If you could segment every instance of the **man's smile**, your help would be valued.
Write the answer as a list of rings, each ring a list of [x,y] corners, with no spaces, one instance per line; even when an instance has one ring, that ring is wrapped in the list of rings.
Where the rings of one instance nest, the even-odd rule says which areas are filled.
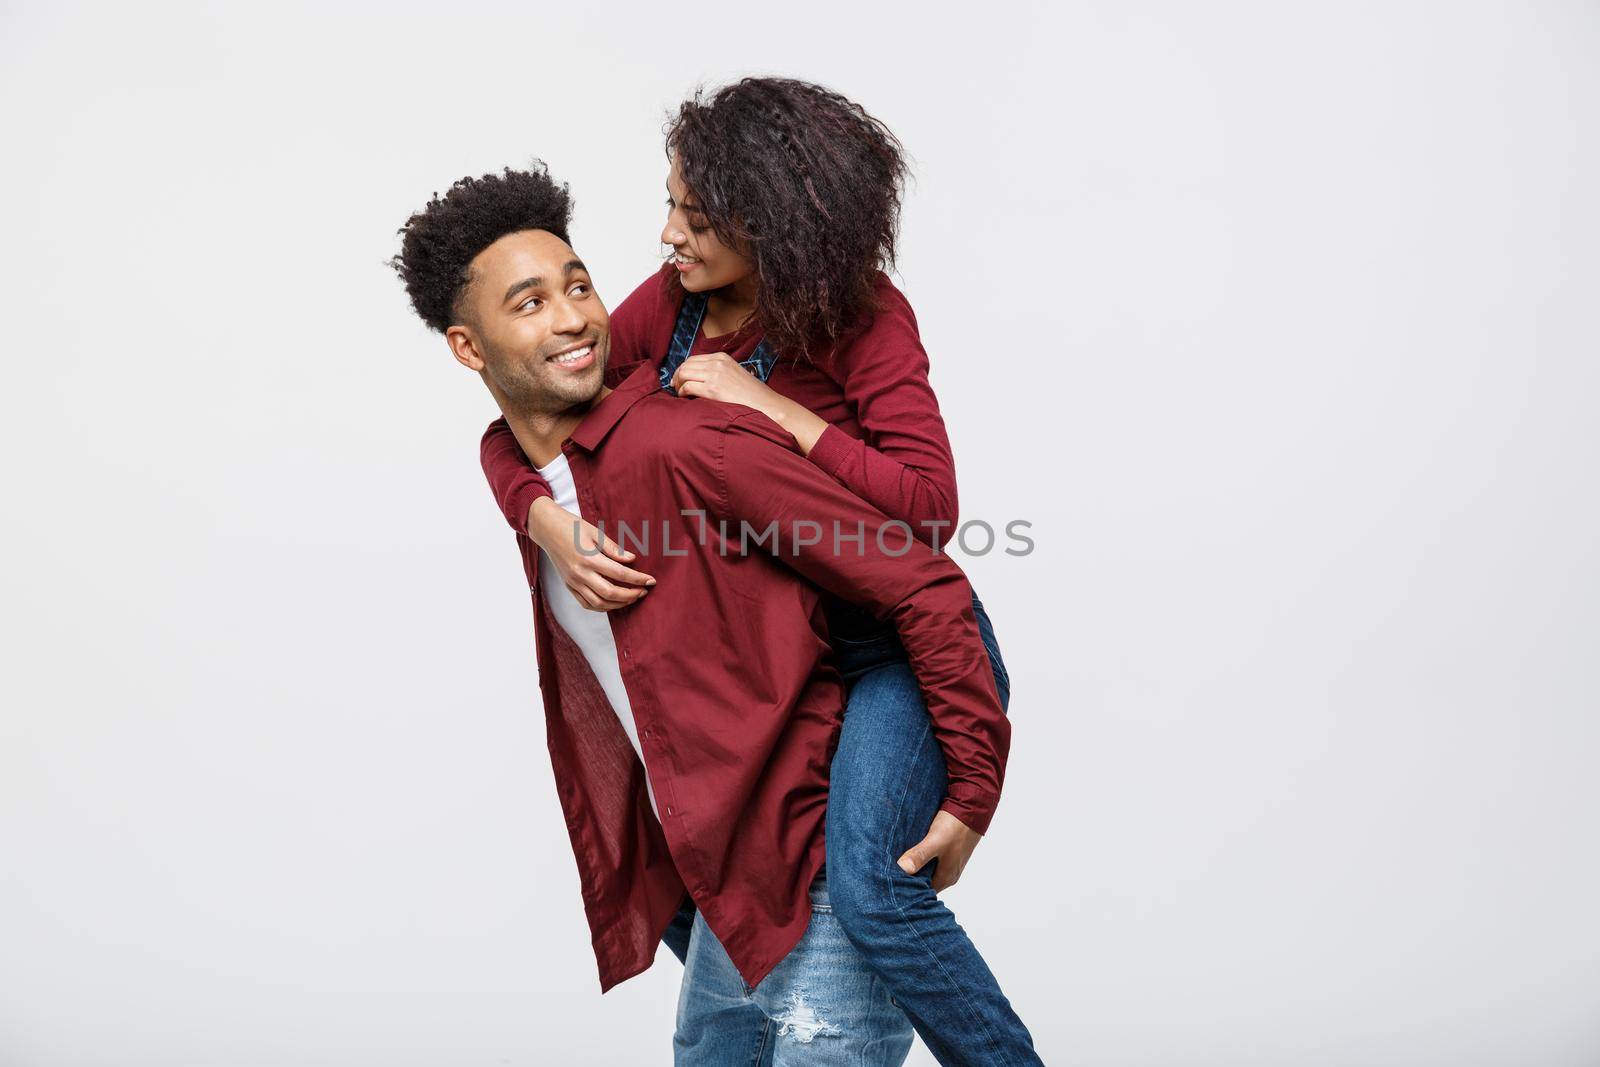
[[[564,369],[574,370],[586,368],[593,363],[595,351],[595,341],[585,341],[546,358],[548,362]]]

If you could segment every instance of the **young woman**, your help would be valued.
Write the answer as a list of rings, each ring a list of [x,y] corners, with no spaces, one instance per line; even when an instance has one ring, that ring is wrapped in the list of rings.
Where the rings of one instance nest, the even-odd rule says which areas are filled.
[[[953,462],[912,309],[880,267],[892,264],[905,166],[900,144],[884,125],[850,101],[817,85],[786,79],[752,78],[684,103],[667,131],[669,213],[661,237],[674,254],[611,314],[611,385],[649,361],[656,364],[663,384],[685,397],[710,397],[759,409],[786,430],[810,461],[890,517],[904,520],[923,540],[948,542],[956,528],[957,500]],[[936,893],[955,881],[986,826],[971,827],[941,808],[946,786],[945,765],[917,684],[893,629],[848,604],[829,604],[831,642],[850,695],[831,776],[825,833],[827,881],[834,915],[943,1064],[1035,1064],[1031,1039],[983,959]],[[507,519],[549,553],[562,580],[595,611],[624,607],[645,594],[650,577],[627,566],[635,557],[556,504],[501,419],[483,437],[483,466]],[[990,656],[1003,706],[1009,703],[1009,682],[988,618],[975,595],[973,609]],[[686,908],[664,939],[682,960],[692,909]]]

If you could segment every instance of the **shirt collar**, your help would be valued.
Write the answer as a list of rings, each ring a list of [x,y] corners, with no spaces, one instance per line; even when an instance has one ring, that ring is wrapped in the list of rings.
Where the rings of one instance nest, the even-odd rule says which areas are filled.
[[[660,389],[654,364],[645,360],[618,386],[588,412],[568,437],[574,444],[588,451],[593,451],[621,419],[634,403]]]

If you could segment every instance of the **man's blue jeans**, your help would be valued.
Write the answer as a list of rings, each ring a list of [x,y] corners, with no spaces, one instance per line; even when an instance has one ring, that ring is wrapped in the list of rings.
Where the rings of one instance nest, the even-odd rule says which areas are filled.
[[[810,888],[813,915],[799,943],[751,990],[700,913],[694,917],[688,946],[673,1043],[676,1067],[900,1067],[912,1044],[912,1028],[904,1013],[892,1002],[883,981],[872,971],[844,933],[831,907],[825,874],[820,872]]]
[[[984,960],[947,905],[931,890],[932,864],[915,875],[906,875],[895,861],[923,837],[945,796],[946,768],[915,678],[894,630],[843,609],[833,621],[832,648],[849,692],[840,742],[832,764],[826,828],[828,882],[834,917],[913,1023],[919,1036],[941,1064],[992,1067],[1041,1064],[1030,1035]],[[1010,683],[988,615],[975,594],[972,602],[1003,706],[1009,707]],[[680,959],[685,959],[694,911],[687,904],[663,939]]]

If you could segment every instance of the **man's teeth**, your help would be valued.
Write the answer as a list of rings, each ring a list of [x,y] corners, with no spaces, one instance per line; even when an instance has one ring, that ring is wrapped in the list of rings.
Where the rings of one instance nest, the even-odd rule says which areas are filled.
[[[552,361],[561,364],[569,364],[580,360],[588,355],[592,351],[592,346],[587,346],[552,358]]]

